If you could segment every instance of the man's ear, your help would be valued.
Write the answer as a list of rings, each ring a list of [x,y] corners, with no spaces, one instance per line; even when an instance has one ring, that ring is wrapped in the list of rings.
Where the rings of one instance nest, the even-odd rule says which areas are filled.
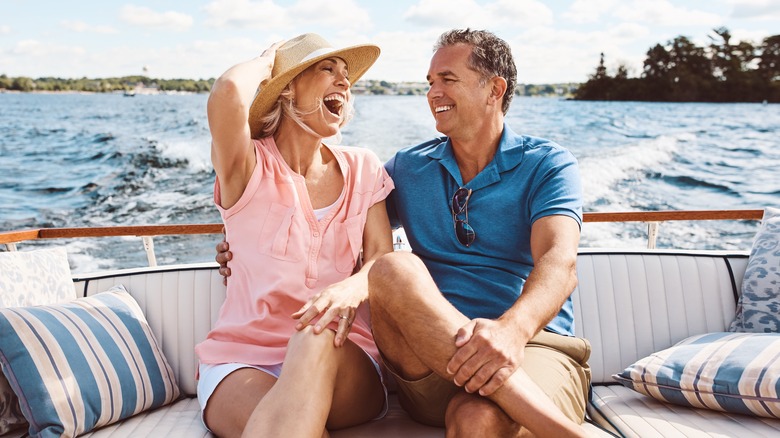
[[[488,84],[491,88],[491,92],[490,97],[491,101],[497,101],[500,105],[507,90],[507,82],[505,78],[499,76],[495,76],[490,80]]]

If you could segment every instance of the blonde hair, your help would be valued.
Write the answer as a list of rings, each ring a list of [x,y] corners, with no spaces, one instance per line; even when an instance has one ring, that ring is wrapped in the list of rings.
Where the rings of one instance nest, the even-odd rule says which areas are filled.
[[[314,136],[320,136],[302,121],[302,117],[317,111],[323,102],[319,99],[319,105],[315,106],[311,111],[307,112],[299,108],[295,105],[294,94],[292,90],[293,79],[282,91],[277,100],[267,114],[260,119],[261,123],[261,127],[259,138],[263,138],[273,135],[280,125],[283,117],[286,117],[293,121],[307,133]],[[352,104],[352,93],[347,89],[347,98],[343,106],[344,117],[342,121],[339,125],[339,129],[343,127],[351,120],[354,115],[354,107]],[[342,140],[340,130],[333,138],[335,143],[339,143]]]

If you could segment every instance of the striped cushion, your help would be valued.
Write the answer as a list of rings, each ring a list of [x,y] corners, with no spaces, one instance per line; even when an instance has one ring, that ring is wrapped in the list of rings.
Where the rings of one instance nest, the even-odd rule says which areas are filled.
[[[704,408],[735,413],[780,418],[780,334],[709,333],[688,338],[671,347],[640,360],[613,377],[625,386],[659,400],[685,406]]]
[[[106,292],[56,305],[0,309],[0,362],[10,383],[20,400],[23,413],[30,423],[29,433],[34,436],[78,435],[149,409],[167,404],[178,398],[179,390],[172,370],[163,355],[138,305],[121,285]]]

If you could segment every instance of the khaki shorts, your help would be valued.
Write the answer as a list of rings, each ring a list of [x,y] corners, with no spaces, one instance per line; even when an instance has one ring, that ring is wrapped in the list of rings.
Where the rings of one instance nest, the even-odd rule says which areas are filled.
[[[531,378],[569,418],[579,424],[583,422],[587,402],[589,395],[591,376],[588,360],[591,350],[590,344],[586,339],[555,334],[550,332],[542,331],[529,341],[525,349],[525,358],[522,367]],[[410,381],[403,378],[385,361],[387,370],[396,379],[399,402],[414,420],[430,426],[443,427],[445,415],[448,403],[455,394],[463,389],[434,373],[415,381]]]

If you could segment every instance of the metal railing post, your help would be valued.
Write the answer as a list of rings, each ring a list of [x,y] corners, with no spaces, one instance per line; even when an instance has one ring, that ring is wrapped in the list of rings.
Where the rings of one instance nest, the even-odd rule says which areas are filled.
[[[147,256],[149,267],[157,267],[156,257],[154,251],[154,244],[152,236],[142,236],[143,245]]]
[[[656,249],[656,244],[660,222],[656,221],[648,222],[648,242],[647,249]]]

